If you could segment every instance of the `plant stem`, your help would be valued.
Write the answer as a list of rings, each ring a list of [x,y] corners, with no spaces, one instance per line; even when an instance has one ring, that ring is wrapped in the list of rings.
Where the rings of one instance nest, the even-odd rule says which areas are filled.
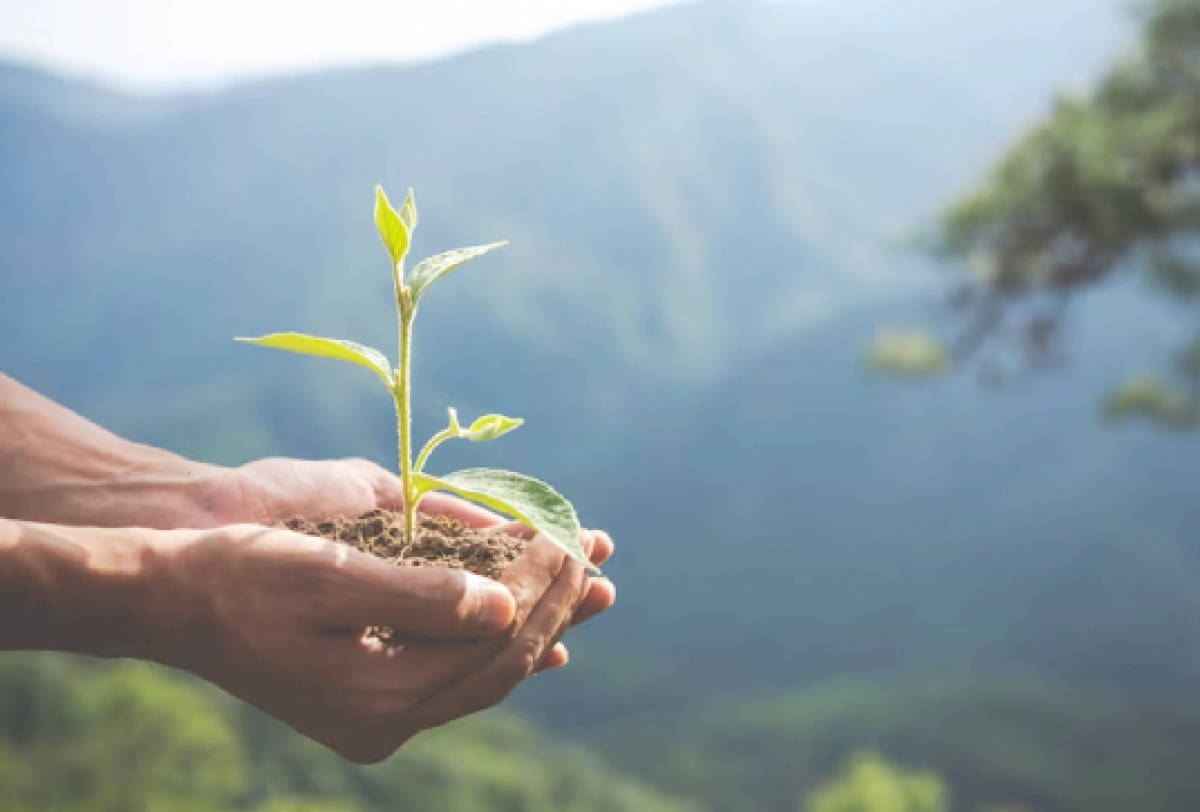
[[[395,394],[398,418],[399,456],[402,484],[404,490],[406,539],[411,545],[415,540],[417,498],[413,474],[411,432],[412,427],[410,386],[411,382],[411,360],[412,326],[414,312],[408,290],[403,288],[398,293],[398,305],[400,328],[399,366],[396,372]]]

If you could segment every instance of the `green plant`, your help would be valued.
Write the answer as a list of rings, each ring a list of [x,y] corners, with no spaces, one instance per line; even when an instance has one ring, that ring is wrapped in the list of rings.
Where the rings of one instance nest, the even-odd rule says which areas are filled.
[[[349,341],[324,338],[289,332],[237,340],[294,352],[337,359],[370,368],[384,381],[395,402],[398,420],[400,473],[405,497],[405,529],[408,540],[414,539],[417,507],[424,494],[442,489],[509,515],[550,539],[570,555],[590,567],[578,539],[580,528],[573,506],[547,484],[514,472],[475,468],[436,478],[423,469],[434,449],[448,439],[460,438],[476,442],[493,440],[520,426],[524,421],[499,415],[485,415],[463,429],[453,408],[448,409],[449,427],[432,437],[413,461],[411,430],[411,371],[413,324],[421,300],[433,283],[463,264],[506,244],[502,242],[450,251],[422,260],[406,276],[404,264],[418,217],[412,190],[398,212],[393,208],[381,186],[376,189],[375,222],[391,261],[399,325],[399,364],[394,370],[383,352]]]

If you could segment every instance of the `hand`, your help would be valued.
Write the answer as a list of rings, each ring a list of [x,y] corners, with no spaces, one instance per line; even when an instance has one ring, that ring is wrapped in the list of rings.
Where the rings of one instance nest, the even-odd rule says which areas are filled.
[[[335,543],[263,527],[243,525],[188,535],[167,560],[156,579],[163,610],[150,612],[162,625],[153,635],[158,660],[193,671],[353,761],[367,764],[382,760],[419,731],[494,705],[545,661],[576,612],[587,606],[587,572],[543,537],[536,537],[499,584],[463,571],[428,568],[400,568]],[[395,628],[404,642],[387,646],[363,637],[362,630],[373,624]],[[171,607],[198,607],[183,619]]]
[[[225,469],[218,475],[211,489],[212,520],[214,524],[253,523],[271,523],[298,516],[313,518],[333,515],[356,516],[374,509],[400,510],[403,506],[403,487],[398,477],[368,460],[312,461],[272,458],[250,463],[237,469]],[[425,514],[450,516],[478,528],[492,527],[504,521],[490,511],[446,494],[430,493],[421,500],[420,509]],[[576,625],[608,609],[615,602],[615,588],[606,578],[589,579],[587,593],[574,620]],[[593,563],[600,566],[612,556],[614,543],[601,531],[586,531],[590,539]],[[543,667],[552,668],[567,664],[567,650],[559,643],[550,653]],[[509,524],[508,531],[518,535],[526,531],[520,524]]]
[[[268,524],[296,517],[317,518],[334,515],[357,516],[374,509],[402,510],[403,506],[403,486],[398,476],[367,460],[308,461],[282,458],[269,458],[232,469],[220,469],[207,486],[212,526],[245,523]],[[499,520],[493,513],[462,500],[439,493],[430,493],[422,501],[423,512],[454,517],[472,526],[482,527],[496,524]]]

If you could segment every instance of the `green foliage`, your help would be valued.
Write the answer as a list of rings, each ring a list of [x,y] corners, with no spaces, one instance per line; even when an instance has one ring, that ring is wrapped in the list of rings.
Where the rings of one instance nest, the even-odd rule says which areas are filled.
[[[931,377],[946,371],[950,366],[947,351],[938,339],[922,331],[886,329],[880,332],[867,354],[867,362],[870,368],[876,372],[906,377]]]
[[[490,713],[421,735],[385,764],[364,768],[351,765],[254,710],[229,700],[211,687],[158,667],[129,663],[99,664],[57,655],[0,655],[0,808],[7,812],[568,812],[699,812],[695,806],[670,798],[616,771],[585,750],[552,742],[518,718]],[[40,708],[33,714],[24,713],[17,700]]]
[[[802,812],[948,812],[948,795],[944,782],[933,772],[907,773],[897,768],[875,753],[863,750],[849,759],[840,775],[810,795],[801,808]]]
[[[1019,336],[1019,345],[1035,362],[1054,355],[1057,325],[1067,298],[1131,268],[1142,270],[1152,286],[1179,300],[1194,300],[1200,290],[1200,186],[1195,182],[1200,166],[1200,0],[1155,0],[1147,7],[1142,41],[1136,51],[1117,65],[1091,94],[1062,98],[1047,119],[1012,149],[980,188],[952,207],[945,219],[940,243],[949,255],[964,261],[972,273],[957,299],[973,312],[970,332]],[[1152,391],[1143,383],[1116,391],[1104,409],[1112,417],[1135,411],[1176,429],[1196,423],[1189,400]]]
[[[1200,780],[1193,766],[1200,757],[1200,717],[1194,709],[1161,710],[1134,702],[1091,698],[1029,684],[982,684],[951,680],[912,684],[857,683],[845,680],[826,687],[726,705],[698,714],[691,710],[608,726],[599,740],[615,763],[675,794],[704,800],[711,812],[777,812],[796,809],[798,799],[813,797],[854,753],[865,749],[887,754],[893,761],[933,770],[953,792],[955,810],[1024,809],[1040,812],[1125,812],[1135,810],[1190,812],[1200,808]]]
[[[212,696],[167,678],[161,668],[135,663],[122,663],[87,676],[48,672],[44,684],[23,689],[55,702],[54,721],[43,719],[15,736],[6,723],[0,732],[0,807],[6,810],[63,809],[75,812],[156,812],[165,808],[187,812],[220,812],[238,801],[246,789],[245,757],[235,733]],[[41,673],[41,668],[9,660],[0,667],[0,689],[8,689],[11,680]]]
[[[1139,376],[1124,383],[1113,392],[1104,404],[1103,413],[1106,419],[1116,421],[1135,416],[1141,416],[1161,425],[1181,429],[1194,427],[1200,419],[1200,404],[1189,394],[1172,389],[1163,381],[1152,376]]]
[[[237,339],[257,345],[350,362],[370,368],[383,379],[396,402],[400,453],[400,471],[405,493],[406,533],[412,539],[419,500],[430,490],[446,489],[516,518],[549,539],[582,564],[591,566],[579,542],[580,525],[573,506],[560,494],[539,480],[505,471],[472,469],[438,479],[422,473],[432,451],[445,439],[462,438],[477,442],[494,440],[519,426],[523,421],[498,415],[485,415],[465,431],[460,428],[455,410],[449,410],[450,426],[430,440],[414,461],[412,457],[411,424],[411,348],[413,323],[420,299],[434,282],[467,262],[507,243],[503,242],[449,251],[422,261],[405,277],[403,266],[418,219],[414,195],[411,189],[400,211],[394,210],[382,188],[377,186],[374,218],[379,233],[392,261],[400,339],[399,365],[393,371],[384,353],[349,341],[322,338],[296,333],[279,333],[256,338]]]

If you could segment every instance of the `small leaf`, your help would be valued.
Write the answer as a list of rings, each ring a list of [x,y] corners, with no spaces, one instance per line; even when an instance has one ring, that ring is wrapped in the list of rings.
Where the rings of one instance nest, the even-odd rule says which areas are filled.
[[[350,341],[317,337],[293,332],[272,334],[255,338],[237,338],[238,341],[304,354],[331,358],[361,365],[374,371],[388,384],[389,388],[393,385],[390,365],[386,356],[376,350]]]
[[[376,186],[375,222],[382,240],[393,262],[393,267],[398,268],[404,259],[409,249],[411,231],[416,225],[416,212],[411,191],[402,208],[406,210],[404,216],[394,209],[381,186]],[[412,227],[408,224],[411,219]]]
[[[449,431],[452,437],[462,437],[463,431],[459,423],[456,409],[452,407],[447,407],[448,417],[448,421]]]
[[[414,190],[410,188],[407,193],[406,198],[400,210],[399,215],[402,221],[406,226],[410,241],[417,226],[418,220],[417,210],[415,204]]]
[[[486,245],[452,250],[423,260],[413,268],[408,280],[414,304],[418,302],[424,293],[435,281],[466,262],[507,244],[507,240]]]
[[[579,543],[580,527],[573,505],[550,486],[536,479],[512,472],[487,469],[467,469],[440,478],[421,473],[415,475],[418,492],[422,494],[432,490],[447,490],[465,498],[482,504],[512,517],[548,538],[570,556],[595,571]]]
[[[490,441],[506,434],[522,425],[524,421],[518,418],[510,418],[496,413],[478,418],[465,432],[460,431],[458,435],[474,442],[481,442]]]

